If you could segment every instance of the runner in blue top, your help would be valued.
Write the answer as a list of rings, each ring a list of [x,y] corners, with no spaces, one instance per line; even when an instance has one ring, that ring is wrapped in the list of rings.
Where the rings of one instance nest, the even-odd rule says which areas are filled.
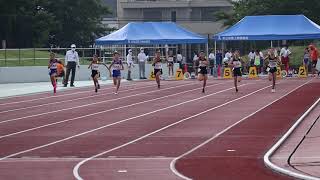
[[[119,57],[119,54],[116,50],[113,54],[113,60],[109,68],[110,69],[112,69],[112,75],[114,84],[116,87],[115,94],[117,94],[120,86],[121,78],[121,70],[124,70],[124,67],[122,62]]]
[[[53,87],[54,91],[54,93],[56,93],[56,89],[57,87],[56,83],[57,69],[58,60],[55,57],[55,53],[51,52],[50,54],[50,58],[48,66],[50,79],[51,79],[51,83]]]

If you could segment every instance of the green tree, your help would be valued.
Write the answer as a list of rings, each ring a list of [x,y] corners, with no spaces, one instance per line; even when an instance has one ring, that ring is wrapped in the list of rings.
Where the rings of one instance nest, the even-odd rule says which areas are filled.
[[[93,43],[94,39],[107,31],[101,24],[102,16],[110,13],[109,9],[102,4],[101,0],[27,0],[14,0],[6,1],[2,0],[0,3],[0,40],[7,40],[8,47],[41,47],[48,46],[51,37],[55,36],[55,40],[54,44],[63,47],[68,46],[72,43],[75,43],[79,46],[87,46]]]
[[[234,24],[246,16],[253,15],[271,15],[273,14],[280,15],[303,14],[309,18],[317,23],[320,23],[320,10],[319,12],[320,4],[320,0],[307,0],[309,1],[301,0],[244,0],[239,0],[237,1],[230,1],[233,5],[233,9],[230,13],[222,12],[217,13],[217,19],[222,20],[225,26],[230,26]]]
[[[60,46],[64,47],[69,46],[72,42],[80,46],[87,46],[93,43],[95,38],[102,35],[106,30],[101,24],[102,16],[103,15],[110,13],[109,9],[102,4],[101,0],[57,0],[50,3],[48,7],[50,12],[55,15],[55,18],[58,23],[56,27],[53,29],[52,34],[55,34],[56,41]]]

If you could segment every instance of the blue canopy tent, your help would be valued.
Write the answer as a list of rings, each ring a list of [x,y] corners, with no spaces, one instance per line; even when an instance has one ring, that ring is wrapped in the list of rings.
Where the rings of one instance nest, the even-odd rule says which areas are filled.
[[[96,45],[128,45],[132,44],[139,45],[164,44],[199,44],[208,43],[208,40],[200,35],[187,30],[176,24],[172,22],[131,22],[122,28],[106,36],[99,38],[95,40]]]
[[[303,15],[268,15],[264,16],[247,16],[231,27],[224,31],[213,36],[214,39],[219,41],[242,40],[290,40],[313,39],[320,39],[320,26],[315,23]]]

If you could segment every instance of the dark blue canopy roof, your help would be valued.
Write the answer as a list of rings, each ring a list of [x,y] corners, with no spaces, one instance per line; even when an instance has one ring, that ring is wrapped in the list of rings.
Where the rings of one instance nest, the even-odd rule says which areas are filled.
[[[131,22],[122,28],[106,36],[100,38],[95,41],[96,45],[127,44],[181,44],[202,43],[207,43],[207,39],[198,34],[194,33],[183,28],[174,23],[170,22]]]
[[[311,39],[320,39],[320,26],[315,23],[303,15],[268,15],[264,16],[247,16],[234,25],[223,32],[219,33],[214,36],[214,39],[219,40],[288,40]]]

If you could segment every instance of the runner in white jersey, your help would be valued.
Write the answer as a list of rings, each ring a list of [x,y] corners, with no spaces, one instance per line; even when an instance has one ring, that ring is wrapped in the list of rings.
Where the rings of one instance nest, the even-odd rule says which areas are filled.
[[[167,59],[168,67],[169,77],[172,76],[173,76],[174,72],[173,74],[174,59],[173,52],[171,51],[169,51],[169,54]]]
[[[198,58],[199,64],[198,75],[198,79],[199,81],[203,81],[203,86],[202,93],[205,93],[206,81],[207,83],[208,76],[208,72],[207,70],[209,65],[209,61],[206,59],[203,51],[201,51],[199,55],[199,60]]]
[[[163,72],[162,71],[162,64],[160,56],[160,51],[159,49],[157,50],[156,51],[155,57],[153,63],[154,69],[154,73],[159,90],[160,88],[160,74],[161,76]]]
[[[280,63],[279,57],[275,56],[274,50],[272,49],[270,50],[269,51],[268,56],[264,59],[268,61],[267,73],[268,71],[269,73],[269,81],[273,80],[271,81],[273,82],[271,92],[275,92],[276,77],[277,67],[278,63]]]
[[[99,73],[99,68],[100,64],[104,64],[103,63],[99,63],[98,60],[98,56],[95,54],[92,59],[92,61],[88,67],[89,70],[91,68],[92,71],[91,76],[93,80],[95,88],[95,92],[97,92],[100,87],[98,80],[100,74]]]
[[[237,93],[238,91],[237,83],[241,81],[242,74],[241,69],[242,65],[241,60],[240,53],[237,49],[232,57],[232,60],[230,64],[233,68],[234,84],[236,91]]]

